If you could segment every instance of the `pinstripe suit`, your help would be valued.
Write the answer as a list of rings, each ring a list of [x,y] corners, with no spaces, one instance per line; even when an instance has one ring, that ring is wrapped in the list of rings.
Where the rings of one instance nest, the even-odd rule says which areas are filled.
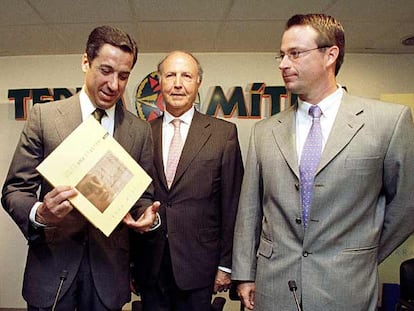
[[[138,237],[142,240],[136,246],[136,266],[139,271],[137,277],[141,286],[145,287],[158,281],[160,273],[164,273],[161,269],[161,261],[164,254],[165,246],[168,241],[175,281],[180,289],[187,290],[213,286],[218,266],[231,267],[233,231],[243,171],[243,166],[235,124],[195,112],[171,188],[168,190],[162,157],[162,116],[151,123],[154,141],[154,165],[156,173],[154,178],[155,198],[161,202],[160,213],[162,221],[162,228]]]

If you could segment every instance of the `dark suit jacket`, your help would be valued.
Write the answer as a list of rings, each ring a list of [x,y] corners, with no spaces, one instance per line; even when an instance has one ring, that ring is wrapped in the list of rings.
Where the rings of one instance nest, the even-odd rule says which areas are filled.
[[[59,278],[63,270],[68,271],[67,279],[63,284],[61,297],[65,293],[73,281],[82,258],[85,245],[88,245],[92,274],[98,294],[106,306],[111,309],[119,308],[130,300],[129,277],[129,246],[128,229],[121,224],[112,233],[109,238],[95,228],[75,209],[57,226],[35,229],[29,220],[29,213],[35,202],[42,199],[52,188],[38,173],[35,169],[38,164],[62,142],[81,122],[81,112],[78,94],[68,99],[46,104],[36,104],[32,109],[16,149],[3,189],[2,204],[28,240],[29,247],[23,286],[23,296],[29,304],[41,307],[50,307],[53,303],[59,282]],[[114,137],[144,169],[151,173],[152,165],[152,138],[149,124],[140,120],[120,105],[116,108]],[[151,204],[152,188],[149,189],[136,204],[137,214],[140,207],[143,209]],[[36,193],[40,185],[40,198],[39,200]]]
[[[168,235],[168,240],[174,274],[177,285],[184,290],[199,288],[214,284],[214,280],[218,265],[231,268],[232,242],[235,218],[243,173],[243,167],[236,126],[232,123],[204,115],[196,111],[193,118],[177,169],[176,175],[170,190],[167,186],[162,157],[162,116],[151,123],[154,141],[154,161],[155,173],[154,180],[156,199],[161,201],[160,213],[162,221],[161,229],[139,236],[139,241],[135,245],[137,253],[135,264],[138,270],[137,281],[141,287],[156,282],[160,269],[161,261]]]

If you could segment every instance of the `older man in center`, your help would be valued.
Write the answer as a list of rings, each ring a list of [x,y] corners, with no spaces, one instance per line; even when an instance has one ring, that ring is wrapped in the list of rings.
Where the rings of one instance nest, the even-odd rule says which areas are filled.
[[[165,106],[164,115],[151,122],[154,142],[155,196],[161,203],[159,214],[161,222],[160,229],[138,236],[132,247],[136,252],[137,282],[142,298],[144,310],[185,310],[210,311],[212,293],[229,289],[230,283],[232,243],[234,226],[243,172],[243,167],[236,126],[232,123],[203,114],[194,109],[194,105],[202,79],[202,69],[197,59],[189,52],[175,51],[168,54],[158,65],[159,78]]]

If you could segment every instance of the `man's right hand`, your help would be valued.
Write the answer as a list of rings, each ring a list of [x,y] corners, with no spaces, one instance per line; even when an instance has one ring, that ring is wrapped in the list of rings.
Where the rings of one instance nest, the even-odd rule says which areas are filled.
[[[241,301],[245,306],[247,308],[250,310],[253,310],[254,306],[255,282],[242,282],[238,284],[237,289],[237,293]]]
[[[58,223],[62,221],[67,214],[72,211],[73,207],[67,199],[73,197],[78,193],[73,187],[67,186],[58,186],[44,196],[43,201],[37,210],[36,215],[36,222],[45,225],[53,225]]]

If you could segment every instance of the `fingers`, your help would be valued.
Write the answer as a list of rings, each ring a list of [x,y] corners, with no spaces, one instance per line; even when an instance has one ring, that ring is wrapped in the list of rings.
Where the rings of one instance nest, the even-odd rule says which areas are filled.
[[[253,302],[249,301],[251,300],[243,296],[241,297],[240,298],[240,299],[244,305],[247,309],[252,310],[254,309],[254,304],[251,303]]]
[[[244,305],[244,306],[250,310],[253,310],[254,306],[254,296],[252,296],[248,294],[243,293],[238,295],[241,301]]]
[[[123,221],[124,223],[129,226],[129,224],[130,226],[133,221],[134,223],[134,220],[131,215],[132,214],[128,213],[124,216]]]
[[[213,293],[216,294],[219,292],[227,292],[228,289],[229,291],[229,287],[220,285],[217,285],[215,284]]]
[[[151,206],[151,210],[155,213],[157,213],[159,210],[161,203],[159,201],[155,201]]]
[[[240,298],[240,299],[243,303],[249,310],[253,310],[254,306],[254,302],[255,284],[254,282],[242,282],[244,283],[240,283],[237,287],[237,292]]]
[[[73,207],[68,200],[70,198],[76,195],[77,191],[73,188],[69,186],[58,186],[51,191],[46,194],[41,205],[39,207],[36,214],[36,221],[45,225],[52,225],[62,221],[67,214],[72,211]]]
[[[160,203],[161,202],[155,201],[151,206],[147,207],[143,214],[136,220],[133,219],[133,218],[129,213],[124,217],[123,222],[128,226],[136,231],[140,233],[142,233],[150,231],[156,222],[158,218],[157,217],[157,213],[159,209]]]
[[[230,288],[231,284],[231,274],[226,272],[219,269],[216,274],[215,282],[214,287],[214,293],[226,291]]]
[[[44,202],[46,200],[50,201],[50,203],[55,204],[57,205],[71,197],[75,196],[77,194],[76,190],[72,187],[68,186],[57,186],[51,191],[46,194],[44,198]]]

